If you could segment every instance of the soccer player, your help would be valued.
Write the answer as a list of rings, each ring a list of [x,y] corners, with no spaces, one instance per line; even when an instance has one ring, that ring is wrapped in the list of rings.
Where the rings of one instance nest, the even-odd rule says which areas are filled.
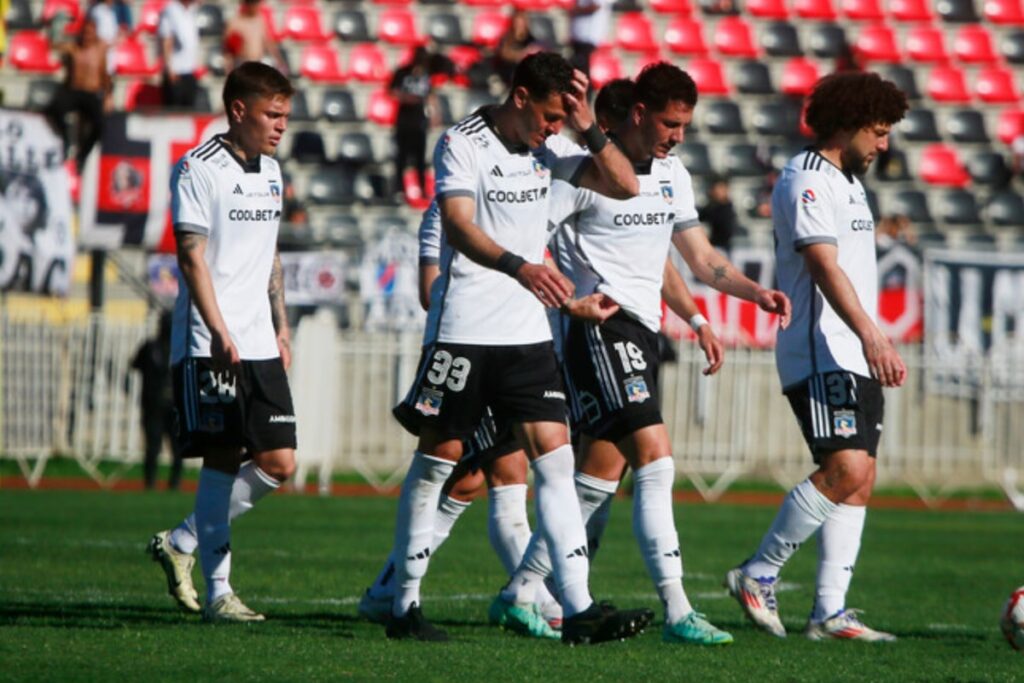
[[[194,512],[173,530],[156,533],[148,550],[165,571],[170,593],[186,611],[201,611],[191,579],[192,553],[198,548],[206,588],[205,621],[260,622],[265,618],[242,603],[228,583],[231,565],[230,522],[280,485],[295,471],[295,417],[285,369],[290,365],[290,332],[286,320],[282,271],[276,246],[284,189],[280,169],[273,155],[287,127],[293,85],[273,67],[248,61],[229,73],[222,93],[229,129],[186,153],[174,168],[171,181],[172,219],[177,241],[180,287],[173,318],[171,355],[179,445],[184,457],[203,457]]]
[[[903,118],[908,106],[905,95],[893,84],[872,73],[841,72],[820,79],[809,98],[806,120],[816,136],[815,144],[788,161],[771,196],[779,285],[794,301],[794,322],[777,335],[776,358],[781,384],[797,418],[817,469],[790,492],[753,557],[727,573],[725,584],[755,625],[781,638],[787,634],[778,614],[775,587],[782,567],[804,541],[818,531],[819,553],[815,603],[805,633],[811,639],[895,640],[893,635],[866,627],[845,604],[876,473],[876,453],[883,423],[883,387],[899,387],[907,375],[902,359],[877,325],[878,281],[873,217],[860,179],[876,156],[887,149],[891,127]]]
[[[535,473],[538,525],[552,550],[554,571],[564,612],[562,639],[566,643],[591,642],[635,636],[650,620],[650,610],[620,611],[597,605],[590,596],[585,532],[573,488],[573,455],[565,422],[566,406],[543,306],[560,307],[572,298],[569,281],[543,263],[551,178],[573,175],[582,157],[560,158],[544,143],[566,123],[582,133],[595,162],[580,171],[579,183],[605,194],[625,198],[637,193],[637,180],[628,162],[597,127],[586,101],[587,79],[555,53],[537,53],[524,59],[516,69],[510,94],[502,105],[480,110],[449,129],[436,147],[434,163],[438,202],[447,243],[442,247],[441,274],[434,282],[420,369],[406,400],[419,420],[419,444],[400,494],[395,535],[397,591],[387,632],[388,637],[445,640],[446,634],[425,620],[420,609],[420,584],[429,562],[429,549],[440,490],[463,452],[463,438],[474,430],[488,406],[498,419],[513,424]]]
[[[577,486],[588,490],[580,497],[585,519],[614,495],[625,462],[635,470],[633,526],[649,572],[665,608],[664,642],[676,643],[725,644],[732,642],[731,635],[713,626],[691,606],[682,584],[682,562],[672,509],[672,488],[675,471],[669,437],[657,404],[658,353],[657,337],[666,253],[674,243],[698,278],[725,292],[757,303],[763,310],[779,313],[786,322],[790,303],[782,292],[764,289],[738,272],[708,241],[698,222],[690,176],[672,150],[682,141],[698,100],[695,82],[681,69],[664,62],[646,66],[636,80],[633,107],[625,123],[616,130],[616,141],[636,170],[640,184],[640,195],[625,200],[600,196],[574,182],[554,182],[550,221],[558,223],[574,218],[575,237],[572,275],[577,295],[600,291],[615,300],[622,309],[600,327],[579,321],[570,322],[565,357],[573,420],[580,425],[583,436]],[[515,603],[542,578],[528,549],[527,557],[500,597]],[[694,304],[670,295],[667,302],[678,314],[689,318],[697,334],[709,335],[710,329]]]

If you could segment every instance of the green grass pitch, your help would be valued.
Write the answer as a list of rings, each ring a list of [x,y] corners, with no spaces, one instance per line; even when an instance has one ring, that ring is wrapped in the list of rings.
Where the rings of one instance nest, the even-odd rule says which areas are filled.
[[[775,512],[771,508],[689,504],[676,509],[691,599],[714,623],[734,633],[734,645],[714,649],[661,644],[660,621],[635,641],[574,648],[512,636],[486,625],[487,605],[504,578],[486,539],[486,502],[478,502],[466,513],[434,560],[424,586],[424,612],[454,637],[448,645],[386,641],[382,628],[357,619],[355,601],[375,575],[389,548],[395,500],[386,498],[324,498],[278,494],[234,525],[232,584],[246,602],[267,614],[268,622],[249,626],[210,626],[176,610],[165,590],[162,573],[142,552],[151,533],[174,524],[191,508],[190,494],[0,491],[0,680],[78,681],[392,680],[399,681],[875,681],[1024,680],[1024,657],[1007,647],[996,625],[1000,607],[1012,589],[1024,582],[1023,519],[1017,514],[871,511],[849,605],[866,609],[865,622],[900,635],[896,644],[812,643],[799,636],[813,596],[815,542],[801,549],[784,574],[779,606],[791,636],[782,642],[753,629],[720,587],[721,575],[751,551]],[[630,530],[630,500],[619,499],[591,574],[594,595],[624,605],[659,609]]]

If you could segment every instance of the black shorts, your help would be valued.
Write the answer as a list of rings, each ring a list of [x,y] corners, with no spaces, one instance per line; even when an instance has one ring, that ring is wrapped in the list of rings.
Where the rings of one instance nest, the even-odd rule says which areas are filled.
[[[293,404],[286,373],[280,359],[242,361],[237,378],[232,382],[225,373],[215,373],[208,358],[190,358],[174,366],[173,373],[176,420],[176,446],[183,457],[200,457],[210,448],[244,448],[250,454],[278,449],[296,447],[296,426]]]
[[[509,424],[544,421],[566,422],[565,397],[551,342],[514,346],[490,346],[444,343],[439,342],[424,349],[414,382],[404,401],[392,411],[406,430],[417,435],[424,426],[439,431],[443,438],[467,439],[475,432],[489,407],[498,423]]]
[[[619,312],[600,326],[575,319],[570,322],[564,349],[566,378],[572,415],[572,424],[588,436],[616,442],[642,428],[663,422],[657,392],[659,356],[657,335],[626,314]]]
[[[484,417],[477,428],[464,444],[464,454],[462,458],[462,463],[468,466],[471,471],[477,471],[485,467],[496,459],[522,449],[522,447],[515,435],[512,424],[495,418],[492,411],[488,408]]]
[[[866,451],[875,458],[881,435],[884,412],[884,400],[881,384],[876,380],[844,371],[836,371],[812,376],[806,380],[785,390],[815,462],[819,462],[822,455],[841,450],[853,449]]]

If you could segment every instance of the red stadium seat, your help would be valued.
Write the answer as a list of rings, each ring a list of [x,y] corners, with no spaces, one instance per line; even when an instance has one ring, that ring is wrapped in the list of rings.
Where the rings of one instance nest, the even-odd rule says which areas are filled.
[[[658,44],[654,37],[653,28],[649,19],[642,12],[628,12],[619,18],[615,31],[615,42],[621,49],[633,52],[649,52],[658,48]]]
[[[330,40],[332,33],[324,30],[319,8],[313,5],[290,5],[285,10],[283,18],[283,27],[282,31],[286,39],[302,42],[314,41],[318,42]]]
[[[496,47],[507,30],[509,23],[509,17],[502,13],[490,11],[480,11],[475,16],[473,20],[471,35],[472,42],[479,47],[492,48]]]
[[[609,82],[622,77],[622,68],[621,63],[617,55],[613,49],[605,48],[596,49],[591,55],[590,66],[590,82],[595,89],[599,89]]]
[[[373,43],[362,43],[352,47],[349,53],[347,74],[349,78],[368,83],[384,83],[389,80],[391,73],[384,53],[380,47]]]
[[[714,43],[718,52],[724,55],[735,57],[754,58],[758,56],[758,49],[750,25],[740,17],[729,16],[720,20],[714,29]]]
[[[374,4],[383,5],[407,5],[412,3],[412,0],[373,0]]]
[[[368,120],[376,124],[387,127],[393,127],[397,119],[398,103],[396,98],[392,97],[387,89],[380,89],[371,93],[368,100],[366,116]]]
[[[843,16],[850,20],[861,21],[880,21],[884,19],[884,15],[879,0],[841,0],[841,9]]]
[[[135,37],[129,37],[115,45],[113,52],[114,70],[116,74],[124,76],[141,76],[146,77],[156,75],[160,70],[160,63],[155,60],[150,60],[147,50],[146,45]]]
[[[139,12],[139,19],[135,31],[137,33],[155,34],[159,23],[160,14],[167,0],[147,0],[143,4]]]
[[[10,37],[8,48],[8,57],[10,64],[20,71],[48,73],[54,73],[60,70],[61,66],[60,62],[52,57],[49,44],[45,36],[38,32],[20,32]]]
[[[888,4],[888,9],[891,17],[897,21],[902,22],[926,22],[931,21],[934,15],[931,7],[930,0],[891,0]]]
[[[804,96],[809,94],[819,78],[819,71],[816,63],[801,57],[790,59],[784,66],[781,81],[781,92],[788,95]]]
[[[462,4],[473,7],[483,7],[498,8],[502,7],[506,4],[506,0],[461,0]]]
[[[708,50],[703,33],[703,22],[692,19],[680,17],[671,21],[665,30],[664,41],[670,51],[676,54],[682,54],[702,56],[708,54]]]
[[[279,29],[276,22],[273,8],[270,3],[262,3],[258,6],[266,29],[269,35],[276,41],[280,41],[285,37],[283,29]]]
[[[420,45],[424,43],[424,39],[418,30],[415,17],[412,11],[407,8],[392,7],[384,10],[378,16],[378,34],[381,40],[387,43],[399,45]]]
[[[945,46],[943,30],[930,26],[914,26],[909,29],[905,39],[906,53],[910,60],[921,63],[947,63],[949,58]]]
[[[993,45],[991,37],[985,27],[979,24],[972,24],[961,27],[955,35],[953,46],[954,52],[958,60],[965,63],[980,64],[991,64],[997,61],[998,57]]]
[[[898,63],[902,61],[893,31],[887,26],[881,24],[866,27],[861,31],[854,45],[854,52],[863,63],[875,62]]]
[[[693,9],[689,0],[651,0],[650,7],[654,12],[662,14],[671,14],[687,16],[691,16]]]
[[[971,98],[967,88],[964,73],[958,68],[951,66],[937,66],[929,73],[926,89],[929,97],[938,102],[951,103],[965,103],[970,102]]]
[[[720,62],[712,58],[706,57],[698,57],[690,60],[685,70],[695,82],[700,96],[711,95],[726,95],[730,93],[731,89],[727,81],[724,70]]]
[[[55,18],[57,14],[62,13],[66,15],[70,20],[65,29],[65,34],[77,34],[81,28],[81,24],[84,19],[84,14],[80,3],[76,0],[45,0],[41,16],[42,21],[46,23]]]
[[[468,81],[465,75],[473,65],[480,61],[482,57],[480,50],[476,47],[469,45],[457,45],[450,48],[447,55],[454,65],[457,73],[455,80],[459,85],[467,85]]]
[[[133,80],[126,85],[124,100],[124,109],[127,111],[133,111],[140,108],[150,108],[162,106],[162,93],[160,87],[154,84],[148,83],[142,80]]]
[[[342,83],[346,81],[347,77],[341,67],[338,53],[330,45],[307,45],[302,51],[300,58],[300,71],[301,75],[313,81],[325,83]]]
[[[785,20],[789,18],[790,13],[785,0],[747,0],[745,8],[747,13],[755,17],[762,19],[772,19]]]
[[[983,6],[983,14],[986,19],[994,24],[1009,25],[1024,25],[1024,3],[1020,0],[985,0]]]
[[[1001,111],[997,120],[996,133],[999,140],[1005,144],[1010,145],[1014,139],[1024,134],[1024,109],[1020,108],[1008,108]]]
[[[512,5],[515,9],[528,12],[545,12],[556,8],[556,0],[513,0]]]
[[[831,0],[793,0],[793,9],[795,14],[799,17],[807,19],[826,21],[834,21],[838,17]]]
[[[982,69],[975,74],[974,87],[975,93],[981,101],[988,103],[1012,103],[1018,101],[1020,97],[1012,69],[998,67],[990,67]]]
[[[942,144],[934,144],[928,146],[922,151],[919,166],[919,176],[926,182],[932,185],[961,188],[967,185],[970,180],[969,174],[961,162],[953,148]]]

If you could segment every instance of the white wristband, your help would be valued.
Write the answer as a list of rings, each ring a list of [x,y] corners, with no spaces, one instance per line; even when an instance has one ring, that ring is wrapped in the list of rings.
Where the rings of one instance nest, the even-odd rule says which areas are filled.
[[[709,324],[708,320],[699,312],[690,318],[689,323],[691,327],[694,332],[698,332],[701,327]]]

